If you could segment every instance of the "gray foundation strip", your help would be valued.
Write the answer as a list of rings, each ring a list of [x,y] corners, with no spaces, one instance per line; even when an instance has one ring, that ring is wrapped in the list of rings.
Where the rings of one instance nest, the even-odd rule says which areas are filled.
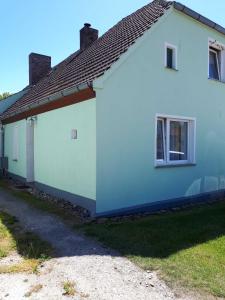
[[[89,198],[88,198],[70,193],[47,185],[41,183],[35,182],[34,185],[37,189],[59,198],[66,200],[72,203],[73,204],[78,205],[85,208],[90,212],[91,216],[93,216],[95,215],[96,207],[96,201]]]
[[[215,191],[207,193],[204,193],[189,197],[185,197],[167,200],[141,205],[125,208],[116,210],[108,211],[100,213],[96,213],[96,217],[112,217],[130,215],[147,212],[152,213],[162,210],[167,209],[171,209],[177,207],[183,208],[181,206],[190,205],[194,204],[192,205],[202,204],[206,203],[211,200],[221,199],[225,198],[225,190],[218,190],[220,191]]]
[[[37,182],[31,183],[27,183],[26,178],[10,173],[8,173],[8,177],[21,182],[27,185],[36,187],[37,189],[55,197],[71,202],[72,204],[80,206],[86,209],[90,212],[91,216],[95,216],[96,208],[96,201],[89,198],[88,198],[70,193],[50,186]]]
[[[206,203],[211,200],[221,199],[225,198],[225,189],[221,190],[204,193],[188,197],[184,197],[173,199],[161,201],[140,205],[119,209],[97,213],[96,212],[96,201],[94,200],[77,195],[40,183],[36,182],[30,185],[34,185],[37,189],[55,197],[63,199],[87,209],[90,213],[92,217],[109,217],[131,215],[148,212],[151,213],[166,209],[170,209],[176,207],[181,207],[187,205]],[[26,179],[20,176],[10,173],[9,177],[27,184]]]

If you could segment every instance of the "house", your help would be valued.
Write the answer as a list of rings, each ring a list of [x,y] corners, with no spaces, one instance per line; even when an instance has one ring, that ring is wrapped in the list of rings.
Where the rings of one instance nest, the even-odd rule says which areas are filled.
[[[0,115],[3,113],[11,106],[17,101],[24,95],[26,94],[29,89],[29,87],[26,87],[26,88],[14,94],[10,95],[2,100],[0,102]],[[3,158],[4,154],[3,143],[3,135],[4,131],[2,127],[0,130],[0,157]],[[2,158],[0,161],[0,162],[1,169],[2,171],[5,166],[3,159]]]
[[[2,114],[4,112],[17,101],[28,91],[28,87],[14,94],[10,95],[9,96],[5,98],[0,101],[0,114]]]
[[[81,40],[80,49],[56,66],[51,69],[51,57],[31,53],[29,61],[30,79],[30,90],[1,115],[1,120],[4,130],[4,156],[8,158],[8,171],[10,175],[35,184],[41,189],[87,208],[97,216],[122,214],[139,211],[152,210],[193,201],[205,200],[212,195],[225,194],[225,29],[181,4],[173,1],[155,0],[122,20],[102,36],[98,38],[98,31],[86,23],[80,32]]]

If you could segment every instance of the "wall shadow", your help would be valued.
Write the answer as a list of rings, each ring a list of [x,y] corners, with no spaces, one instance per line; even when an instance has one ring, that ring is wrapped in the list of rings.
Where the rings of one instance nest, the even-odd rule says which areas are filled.
[[[225,235],[225,201],[210,205],[204,205],[183,211],[168,213],[156,216],[152,216],[133,221],[127,221],[119,223],[109,223],[104,224],[86,226],[85,230],[88,234],[97,238],[102,242],[115,249],[126,255],[135,255],[143,257],[160,258],[165,258],[177,252],[218,238]]]
[[[50,244],[47,242],[39,238],[40,237],[32,232],[26,231],[20,226],[18,219],[14,216],[12,216],[4,212],[0,211],[0,219],[3,225],[5,226],[15,242],[16,246],[16,250],[19,255],[26,259],[42,259],[47,258],[53,255],[54,255],[54,251]]]
[[[225,235],[225,200],[211,205],[204,205],[183,211],[179,211],[146,217],[138,219],[134,217],[116,222],[108,221],[102,224],[91,224],[82,226],[82,230],[88,235],[97,239],[108,247],[100,246],[95,240],[84,237],[63,224],[59,219],[56,223],[55,217],[42,213],[37,216],[37,211],[24,208],[20,213],[25,217],[28,213],[31,219],[39,219],[40,223],[35,222],[32,226],[34,237],[31,233],[25,234],[21,237],[21,233],[16,220],[10,221],[5,218],[1,220],[7,227],[16,241],[18,251],[23,257],[38,258],[43,255],[49,256],[49,246],[51,243],[55,251],[50,254],[51,257],[67,257],[89,255],[110,255],[115,256],[120,255],[115,251],[111,250],[107,247],[114,249],[125,255],[156,258],[165,258],[182,250],[216,239]],[[36,239],[35,236],[40,236],[40,239]],[[49,243],[46,244],[45,240]]]

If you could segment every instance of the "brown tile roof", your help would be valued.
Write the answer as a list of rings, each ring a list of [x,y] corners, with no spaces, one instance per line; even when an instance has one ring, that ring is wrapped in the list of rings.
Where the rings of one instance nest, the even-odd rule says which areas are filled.
[[[17,113],[22,109],[28,110],[28,106],[39,102],[41,105],[41,100],[55,93],[70,87],[85,83],[90,83],[96,78],[102,75],[106,70],[110,68],[113,63],[120,58],[121,54],[125,53],[129,47],[164,14],[166,10],[170,8],[173,3],[172,1],[155,0],[123,19],[108,31],[88,48],[82,52],[78,51],[67,58],[62,62],[53,68],[49,74],[30,89],[30,91],[19,100],[4,113],[1,117],[1,119],[5,119],[11,115]]]

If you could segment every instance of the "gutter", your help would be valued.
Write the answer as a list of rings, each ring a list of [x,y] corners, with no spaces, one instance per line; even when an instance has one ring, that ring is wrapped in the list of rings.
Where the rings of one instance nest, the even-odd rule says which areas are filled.
[[[173,3],[173,7],[177,10],[184,13],[185,14],[202,23],[207,26],[208,26],[217,31],[225,35],[225,28],[207,18],[201,15],[193,10],[192,10],[184,5],[178,2],[174,1]]]
[[[23,108],[19,109],[16,111],[11,113],[6,116],[0,118],[0,121],[13,117],[20,114],[38,107],[44,105],[58,100],[62,98],[79,92],[89,88],[92,88],[92,83],[83,83],[76,86],[70,87],[46,97],[32,104],[24,106]]]

